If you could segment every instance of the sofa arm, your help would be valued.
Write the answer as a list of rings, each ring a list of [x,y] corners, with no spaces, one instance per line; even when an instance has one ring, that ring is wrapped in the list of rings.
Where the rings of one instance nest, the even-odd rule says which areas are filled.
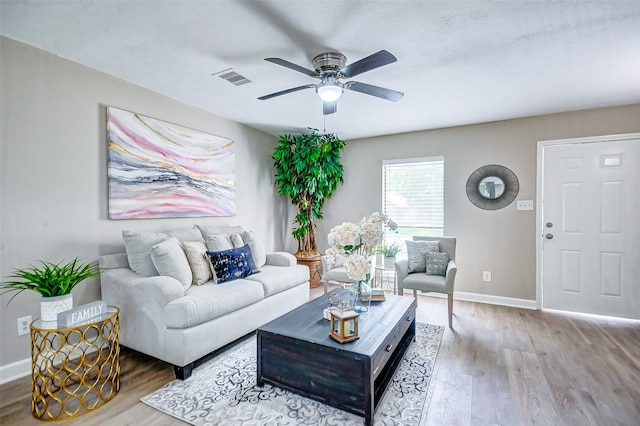
[[[402,289],[402,283],[407,276],[408,274],[408,260],[404,259],[402,260],[396,261],[394,264],[396,270],[397,276],[398,287]]]
[[[457,272],[457,267],[455,262],[453,259],[449,261],[445,275],[446,287],[448,294],[453,294],[454,288],[455,277]]]
[[[122,314],[126,316],[128,308],[134,311],[143,305],[157,314],[160,319],[165,306],[171,301],[184,296],[184,288],[181,283],[172,277],[162,276],[144,277],[126,268],[120,268],[103,271],[100,278],[102,297],[108,304],[121,308]]]
[[[275,252],[273,253],[268,253],[266,256],[266,263],[267,265],[288,267],[296,265],[297,261],[295,257],[291,253],[285,252]]]

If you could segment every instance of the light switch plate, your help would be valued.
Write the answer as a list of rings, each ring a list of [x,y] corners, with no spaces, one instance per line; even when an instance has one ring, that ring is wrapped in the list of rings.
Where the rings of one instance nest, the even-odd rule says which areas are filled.
[[[533,200],[518,200],[517,203],[517,210],[533,210]]]

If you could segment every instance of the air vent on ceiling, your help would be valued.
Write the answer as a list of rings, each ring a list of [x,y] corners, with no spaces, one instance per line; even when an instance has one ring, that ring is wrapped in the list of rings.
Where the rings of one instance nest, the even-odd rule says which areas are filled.
[[[213,76],[217,76],[237,86],[238,86],[252,82],[250,80],[234,71],[232,68],[229,68],[213,74]]]

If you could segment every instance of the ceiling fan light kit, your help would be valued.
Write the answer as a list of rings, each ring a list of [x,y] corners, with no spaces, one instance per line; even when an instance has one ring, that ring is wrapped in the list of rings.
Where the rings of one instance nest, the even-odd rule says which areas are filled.
[[[323,101],[323,115],[334,114],[337,110],[336,103],[345,90],[350,90],[396,102],[402,98],[404,94],[397,91],[354,81],[342,83],[338,80],[343,77],[350,78],[397,61],[393,55],[384,49],[351,64],[346,66],[347,59],[343,54],[332,52],[322,53],[314,57],[312,61],[315,71],[303,67],[280,58],[265,58],[266,61],[288,68],[321,80],[317,85],[311,84],[284,90],[257,98],[263,100],[310,88],[315,88],[316,93]]]
[[[319,97],[325,102],[334,102],[342,95],[343,91],[343,85],[337,81],[334,76],[328,75],[323,78],[323,80],[316,87],[316,91]]]

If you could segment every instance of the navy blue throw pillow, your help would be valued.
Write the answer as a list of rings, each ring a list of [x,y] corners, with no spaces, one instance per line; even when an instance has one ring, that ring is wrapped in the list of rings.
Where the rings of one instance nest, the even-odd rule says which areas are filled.
[[[235,248],[222,251],[214,252],[207,251],[207,255],[215,272],[217,279],[217,283],[222,283],[249,276],[260,272],[255,265],[249,245],[248,244],[239,248]]]

